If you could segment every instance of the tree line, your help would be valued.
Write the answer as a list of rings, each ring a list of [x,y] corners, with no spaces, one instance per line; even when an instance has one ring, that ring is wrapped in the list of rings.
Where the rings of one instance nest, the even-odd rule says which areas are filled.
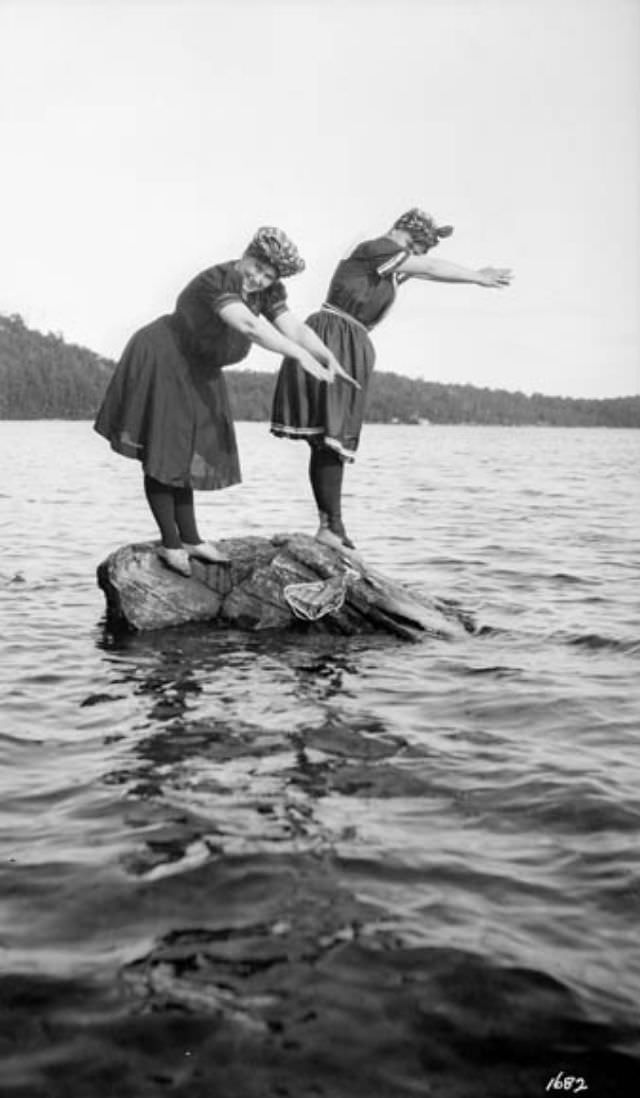
[[[85,419],[94,417],[115,365],[85,348],[65,341],[60,333],[43,334],[28,328],[19,314],[7,316],[0,314],[0,419],[37,419],[44,418]]]
[[[392,372],[374,372],[365,418],[372,423],[465,423],[469,424],[640,427],[640,396],[593,400],[558,397],[460,385],[454,385],[409,378]],[[93,419],[114,368],[114,363],[81,346],[66,342],[60,333],[43,334],[28,328],[18,314],[0,316],[0,419],[33,419],[48,418]],[[240,369],[228,369],[225,374],[236,419],[262,421],[269,419],[275,378],[273,373]]]

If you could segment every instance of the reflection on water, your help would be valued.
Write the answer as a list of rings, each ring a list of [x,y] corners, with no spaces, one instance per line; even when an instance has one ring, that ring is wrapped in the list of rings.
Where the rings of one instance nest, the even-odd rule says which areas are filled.
[[[272,1096],[505,1098],[541,1094],[558,1071],[583,1079],[593,1095],[633,1093],[640,1078],[638,912],[638,621],[637,527],[630,471],[639,446],[633,432],[371,428],[369,449],[353,477],[352,521],[371,563],[475,612],[478,634],[415,646],[384,638],[245,635],[194,627],[116,638],[106,632],[94,565],[112,546],[147,535],[136,466],[108,456],[81,424],[4,424],[9,432],[28,431],[36,476],[0,502],[12,519],[0,566],[4,617],[1,863],[3,1095],[25,1098]],[[306,491],[296,449],[263,437],[261,425],[240,425],[246,482],[240,491],[201,503],[207,522],[238,534],[304,525]],[[76,461],[68,459],[68,433],[74,433]],[[374,507],[380,519],[367,542]],[[94,500],[97,476],[105,494]]]

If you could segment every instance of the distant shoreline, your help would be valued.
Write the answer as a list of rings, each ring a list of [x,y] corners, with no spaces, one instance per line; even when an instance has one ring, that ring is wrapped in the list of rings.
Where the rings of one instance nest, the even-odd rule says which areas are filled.
[[[366,421],[369,427],[404,427],[415,426],[429,428],[439,428],[460,427],[469,428],[534,429],[617,430],[629,430],[640,429],[640,424],[576,424],[554,423],[498,423],[465,421],[455,422],[424,422],[417,424],[410,422]],[[74,422],[92,425],[94,416],[0,416],[0,422],[27,423],[67,423]],[[270,419],[253,419],[234,417],[235,425],[253,423],[269,428]],[[284,441],[300,441],[288,439]]]
[[[561,397],[476,387],[468,384],[449,384],[407,377],[390,371],[375,371],[370,382],[365,422],[391,425],[548,426],[640,428],[640,395],[595,399]],[[91,420],[96,414],[116,364],[51,332],[47,336],[28,328],[19,315],[0,316],[0,420]],[[241,368],[224,371],[235,421],[269,422],[275,373]]]

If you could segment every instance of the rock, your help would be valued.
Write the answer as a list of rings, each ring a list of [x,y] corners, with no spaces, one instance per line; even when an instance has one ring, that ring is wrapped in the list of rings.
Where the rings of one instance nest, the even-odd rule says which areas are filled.
[[[298,628],[349,635],[382,631],[413,641],[427,635],[449,638],[472,628],[468,620],[451,604],[419,594],[362,564],[347,563],[336,551],[301,533],[264,537],[250,536],[220,540],[215,546],[230,558],[230,564],[218,565],[192,560],[192,577],[184,577],[168,568],[158,556],[155,543],[141,543],[125,546],[113,552],[97,568],[97,580],[106,597],[108,622],[111,628],[150,630],[205,620],[219,626],[251,630]],[[311,620],[300,620],[301,607],[308,610]]]

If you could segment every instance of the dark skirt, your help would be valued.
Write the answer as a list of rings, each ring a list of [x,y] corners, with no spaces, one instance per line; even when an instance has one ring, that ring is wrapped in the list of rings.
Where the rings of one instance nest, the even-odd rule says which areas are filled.
[[[368,388],[375,361],[374,347],[365,329],[342,316],[326,311],[319,311],[309,316],[307,323],[330,349],[344,369],[361,384],[360,391],[337,377],[331,385],[317,380],[305,372],[293,358],[285,358],[279,371],[273,400],[271,432],[278,437],[306,440],[312,444],[323,444],[336,452],[346,461],[353,461],[357,449],[365,411]]]
[[[95,430],[106,438],[117,453],[140,460],[146,474],[167,485],[200,489],[220,489],[239,482],[241,477],[237,445],[225,379],[220,368],[207,367],[206,362],[185,354],[181,346],[174,316],[163,316],[136,332],[129,342],[111,380],[94,424]]]

